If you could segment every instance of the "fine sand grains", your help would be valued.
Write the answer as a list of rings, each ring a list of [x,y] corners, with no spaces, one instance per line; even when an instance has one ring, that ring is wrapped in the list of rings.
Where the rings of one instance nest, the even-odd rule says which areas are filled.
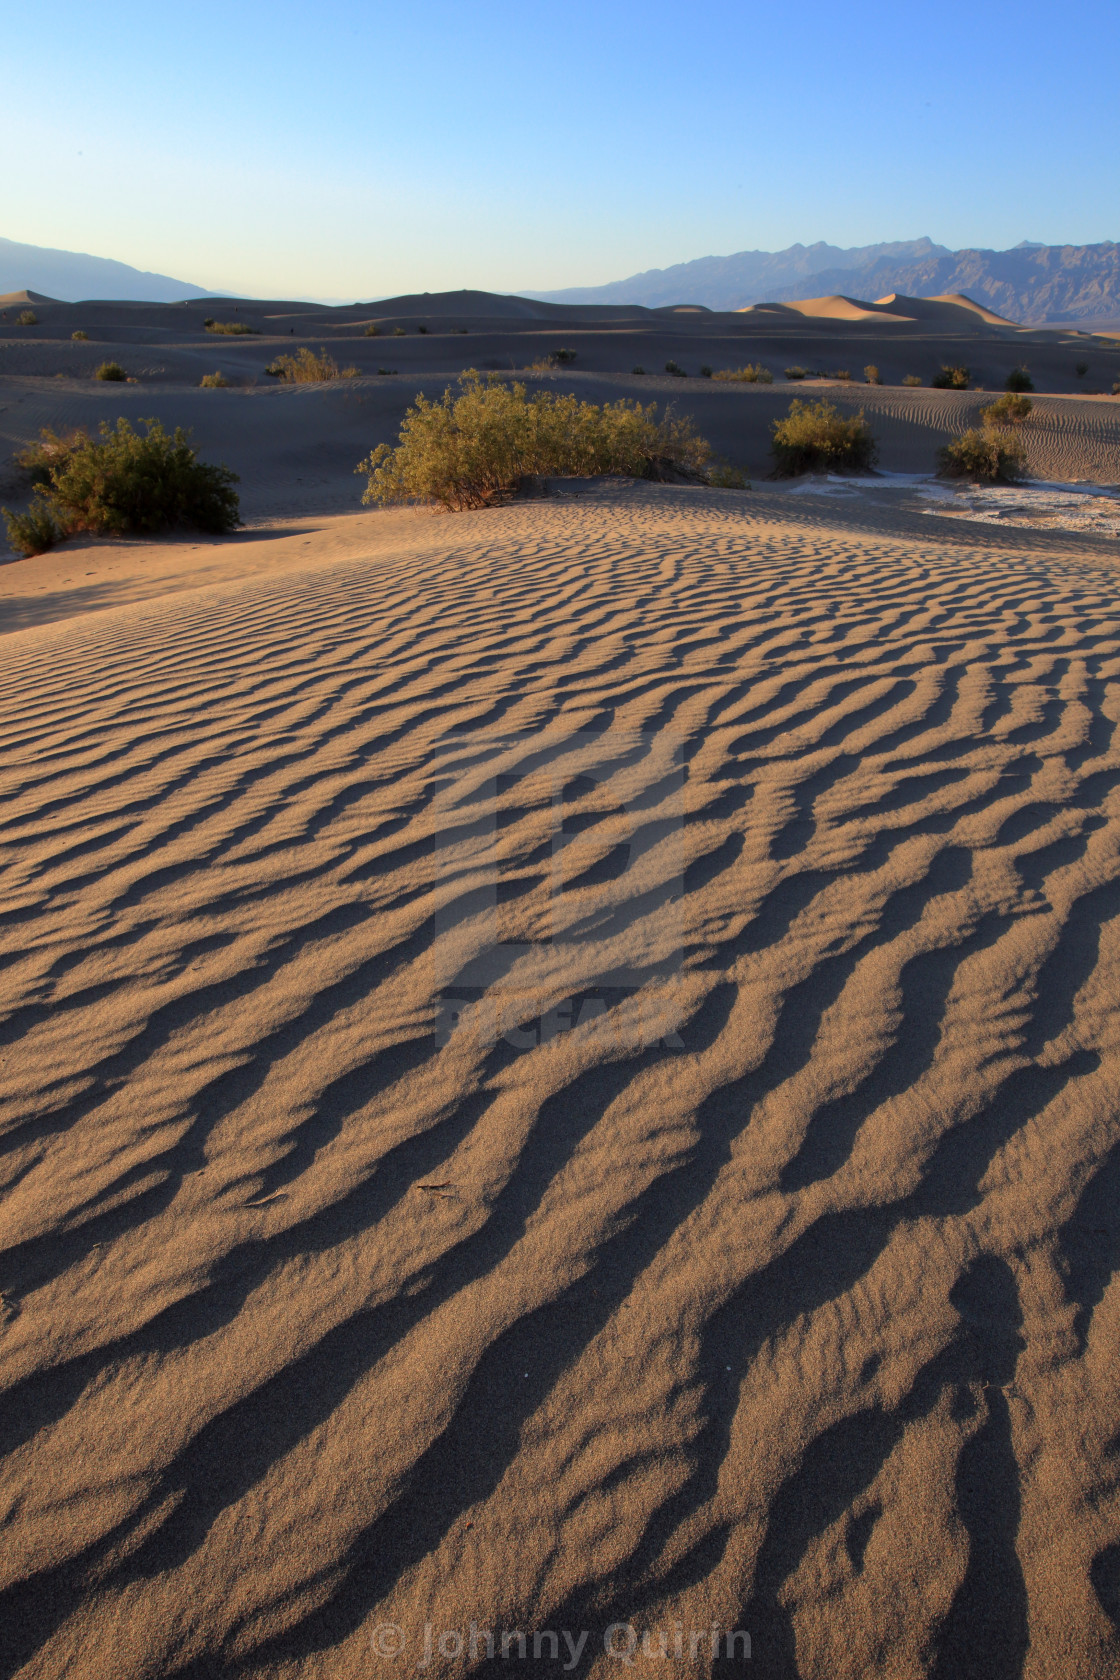
[[[623,1673],[602,1643],[612,1623],[634,1628],[634,1669],[696,1673],[727,1672],[726,1630],[749,1631],[759,1680],[1104,1679],[1120,1667],[1120,1019],[1120,579],[1071,548],[1028,554],[844,529],[842,513],[768,524],[746,497],[665,490],[520,506],[478,517],[412,522],[397,548],[141,601],[7,636],[2,671],[2,1417],[0,1650],[20,1676],[361,1676],[420,1664],[431,1623],[434,1674],[485,1667],[487,1634],[526,1633],[500,1671]]]

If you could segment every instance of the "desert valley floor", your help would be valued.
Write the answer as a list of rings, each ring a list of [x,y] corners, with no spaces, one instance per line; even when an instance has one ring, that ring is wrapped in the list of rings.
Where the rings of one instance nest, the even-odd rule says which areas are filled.
[[[82,541],[0,569],[0,796],[3,1188],[0,1266],[0,1655],[21,1680],[352,1680],[376,1674],[750,1674],[761,1680],[1112,1680],[1120,1670],[1120,569],[1114,537],[935,517],[910,499],[590,481],[484,513],[358,512],[350,507],[264,504],[239,536],[146,544]],[[296,412],[299,392],[238,396]],[[9,400],[44,403],[21,374]]]

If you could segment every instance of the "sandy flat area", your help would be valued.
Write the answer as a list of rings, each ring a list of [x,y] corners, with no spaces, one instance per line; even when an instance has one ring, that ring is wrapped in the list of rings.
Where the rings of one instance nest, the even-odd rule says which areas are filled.
[[[1120,740],[1120,574],[1115,543],[808,496],[595,485],[483,514],[282,517],[223,543],[79,544],[0,569],[3,1178],[0,1332],[4,1671],[31,1678],[347,1680],[377,1673],[747,1673],[769,1680],[1109,1680],[1120,1671]]]

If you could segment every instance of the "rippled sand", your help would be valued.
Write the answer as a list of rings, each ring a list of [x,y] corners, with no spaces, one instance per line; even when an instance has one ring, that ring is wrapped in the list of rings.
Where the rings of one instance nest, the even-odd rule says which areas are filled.
[[[631,1673],[602,1650],[611,1623],[685,1642],[677,1672],[732,1672],[692,1630],[749,1630],[754,1676],[821,1680],[1105,1680],[1120,1670],[1120,1101],[1120,578],[1101,545],[864,526],[804,506],[776,518],[747,494],[630,490],[400,524],[363,553],[293,538],[282,567],[18,628],[3,643],[3,1420],[3,1655],[24,1676],[356,1676],[416,1669],[427,1623],[449,1635],[427,1672],[570,1672],[566,1654],[471,1660],[468,1628],[589,1631],[578,1672]],[[386,1626],[409,1642],[394,1664],[370,1648]],[[667,1671],[637,1645],[634,1670]]]

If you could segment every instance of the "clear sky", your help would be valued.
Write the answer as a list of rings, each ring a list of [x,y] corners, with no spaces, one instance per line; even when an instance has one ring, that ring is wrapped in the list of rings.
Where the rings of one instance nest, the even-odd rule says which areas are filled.
[[[216,289],[271,296],[367,297],[469,286],[508,290],[595,284],[693,257],[825,239],[842,246],[927,235],[949,246],[1120,239],[1120,0],[890,0],[739,0],[692,7],[670,0],[360,0],[192,2],[56,0],[47,8],[15,7],[4,21],[0,235],[110,257]]]

